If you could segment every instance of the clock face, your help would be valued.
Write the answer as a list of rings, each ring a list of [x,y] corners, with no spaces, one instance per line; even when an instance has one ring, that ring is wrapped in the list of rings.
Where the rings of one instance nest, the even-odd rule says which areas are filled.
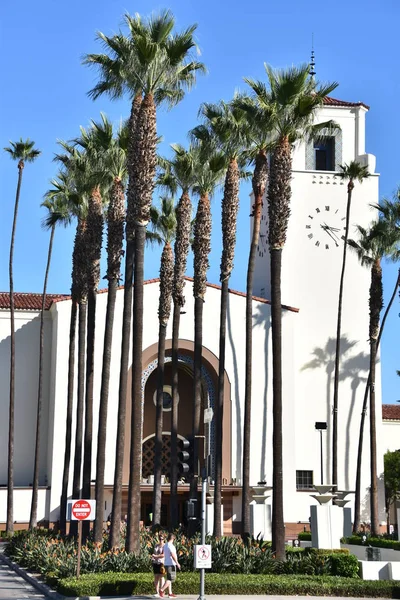
[[[346,217],[337,209],[328,205],[315,208],[311,210],[307,217],[305,228],[307,236],[311,243],[316,247],[326,250],[339,247],[344,239],[344,235],[346,227]]]

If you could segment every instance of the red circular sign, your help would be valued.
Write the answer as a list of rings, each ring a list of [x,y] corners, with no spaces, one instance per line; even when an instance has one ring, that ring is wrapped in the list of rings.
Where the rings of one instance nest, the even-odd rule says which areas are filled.
[[[85,520],[89,518],[91,513],[91,506],[89,502],[85,500],[77,500],[72,506],[72,514],[76,520]]]

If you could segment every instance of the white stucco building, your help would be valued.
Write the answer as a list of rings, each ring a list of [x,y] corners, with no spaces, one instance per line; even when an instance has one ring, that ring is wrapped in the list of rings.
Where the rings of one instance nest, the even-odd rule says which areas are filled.
[[[319,144],[298,145],[294,151],[291,212],[287,243],[283,255],[282,287],[283,315],[284,482],[286,531],[288,535],[301,530],[309,518],[312,484],[321,482],[321,468],[325,483],[330,481],[333,378],[337,306],[346,200],[346,185],[338,176],[339,165],[356,160],[368,166],[372,177],[354,188],[351,218],[351,232],[355,224],[368,225],[374,216],[369,204],[378,202],[378,176],[375,172],[375,158],[365,152],[365,116],[368,109],[364,104],[345,102],[329,98],[318,115],[319,123],[332,119],[341,127],[334,136]],[[339,408],[339,490],[354,490],[359,421],[368,368],[368,306],[369,272],[359,266],[356,256],[349,253],[346,275],[342,328],[342,351]],[[48,296],[45,336],[45,378],[40,476],[39,519],[54,522],[58,519],[63,465],[67,390],[69,325],[71,302],[67,296]],[[29,518],[36,415],[40,295],[21,294],[16,296],[16,414],[15,451],[15,521],[25,524]],[[251,444],[251,485],[261,480],[272,481],[272,383],[269,292],[270,286],[267,238],[267,202],[264,202],[259,250],[256,267],[253,308],[253,406]],[[239,532],[241,517],[241,468],[245,365],[245,294],[232,291],[229,298],[227,336],[223,471],[224,532]],[[143,362],[144,410],[143,481],[151,472],[154,427],[158,325],[157,315],[159,288],[157,279],[145,285]],[[7,455],[9,379],[9,315],[7,294],[0,294],[0,458],[0,526],[6,519]],[[191,427],[191,392],[194,332],[192,282],[188,280],[185,287],[186,301],[180,332],[179,434],[186,437]],[[204,406],[213,405],[217,388],[220,288],[209,284],[204,309],[203,358]],[[105,515],[110,512],[114,468],[123,300],[123,290],[119,290],[117,299],[113,343],[109,406],[107,425],[106,498]],[[107,294],[99,292],[96,319],[94,437],[93,451],[95,456],[103,339]],[[380,373],[378,365],[376,395],[379,462],[379,475],[383,470],[383,453],[398,446],[395,433],[386,438],[383,427],[400,428],[400,423],[382,424]],[[368,521],[369,433],[367,424],[365,439],[362,488],[363,516]],[[144,482],[142,492],[142,517],[145,522],[151,509],[151,485]],[[166,405],[164,423],[166,456],[168,465],[170,414]],[[126,445],[124,472],[124,503],[127,499],[129,436]],[[169,491],[167,485],[163,489],[164,516],[168,514]],[[316,422],[327,423],[327,428],[322,435],[322,465],[320,434],[315,428]],[[170,366],[167,361],[165,383],[167,392],[170,384]],[[322,228],[324,224],[336,229],[337,237]],[[167,334],[167,348],[171,348],[171,322]],[[381,496],[381,520],[384,521],[384,504]],[[94,459],[92,479],[96,477]],[[185,491],[182,487],[182,508]]]

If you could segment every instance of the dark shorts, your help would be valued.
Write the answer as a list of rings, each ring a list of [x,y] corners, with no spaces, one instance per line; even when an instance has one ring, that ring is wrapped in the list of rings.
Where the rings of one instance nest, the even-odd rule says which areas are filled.
[[[159,575],[161,574],[161,568],[163,565],[161,564],[153,563],[153,573]]]
[[[176,567],[174,566],[166,566],[167,576],[167,580],[174,582],[176,578]]]

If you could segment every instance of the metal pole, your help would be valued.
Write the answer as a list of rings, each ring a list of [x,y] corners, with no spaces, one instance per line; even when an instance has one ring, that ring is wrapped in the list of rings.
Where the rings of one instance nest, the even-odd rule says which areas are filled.
[[[202,472],[202,483],[201,506],[201,544],[204,545],[205,544],[206,530],[206,501],[207,479],[207,472],[205,467],[203,467]],[[205,600],[205,569],[200,569],[200,594],[198,600]]]
[[[80,574],[81,553],[82,535],[82,522],[83,521],[79,520],[78,525],[78,537],[77,558],[77,566],[76,577],[79,578]]]
[[[322,429],[320,429],[320,450],[321,468],[321,484],[322,486],[324,482],[323,479],[323,442],[322,433]]]

